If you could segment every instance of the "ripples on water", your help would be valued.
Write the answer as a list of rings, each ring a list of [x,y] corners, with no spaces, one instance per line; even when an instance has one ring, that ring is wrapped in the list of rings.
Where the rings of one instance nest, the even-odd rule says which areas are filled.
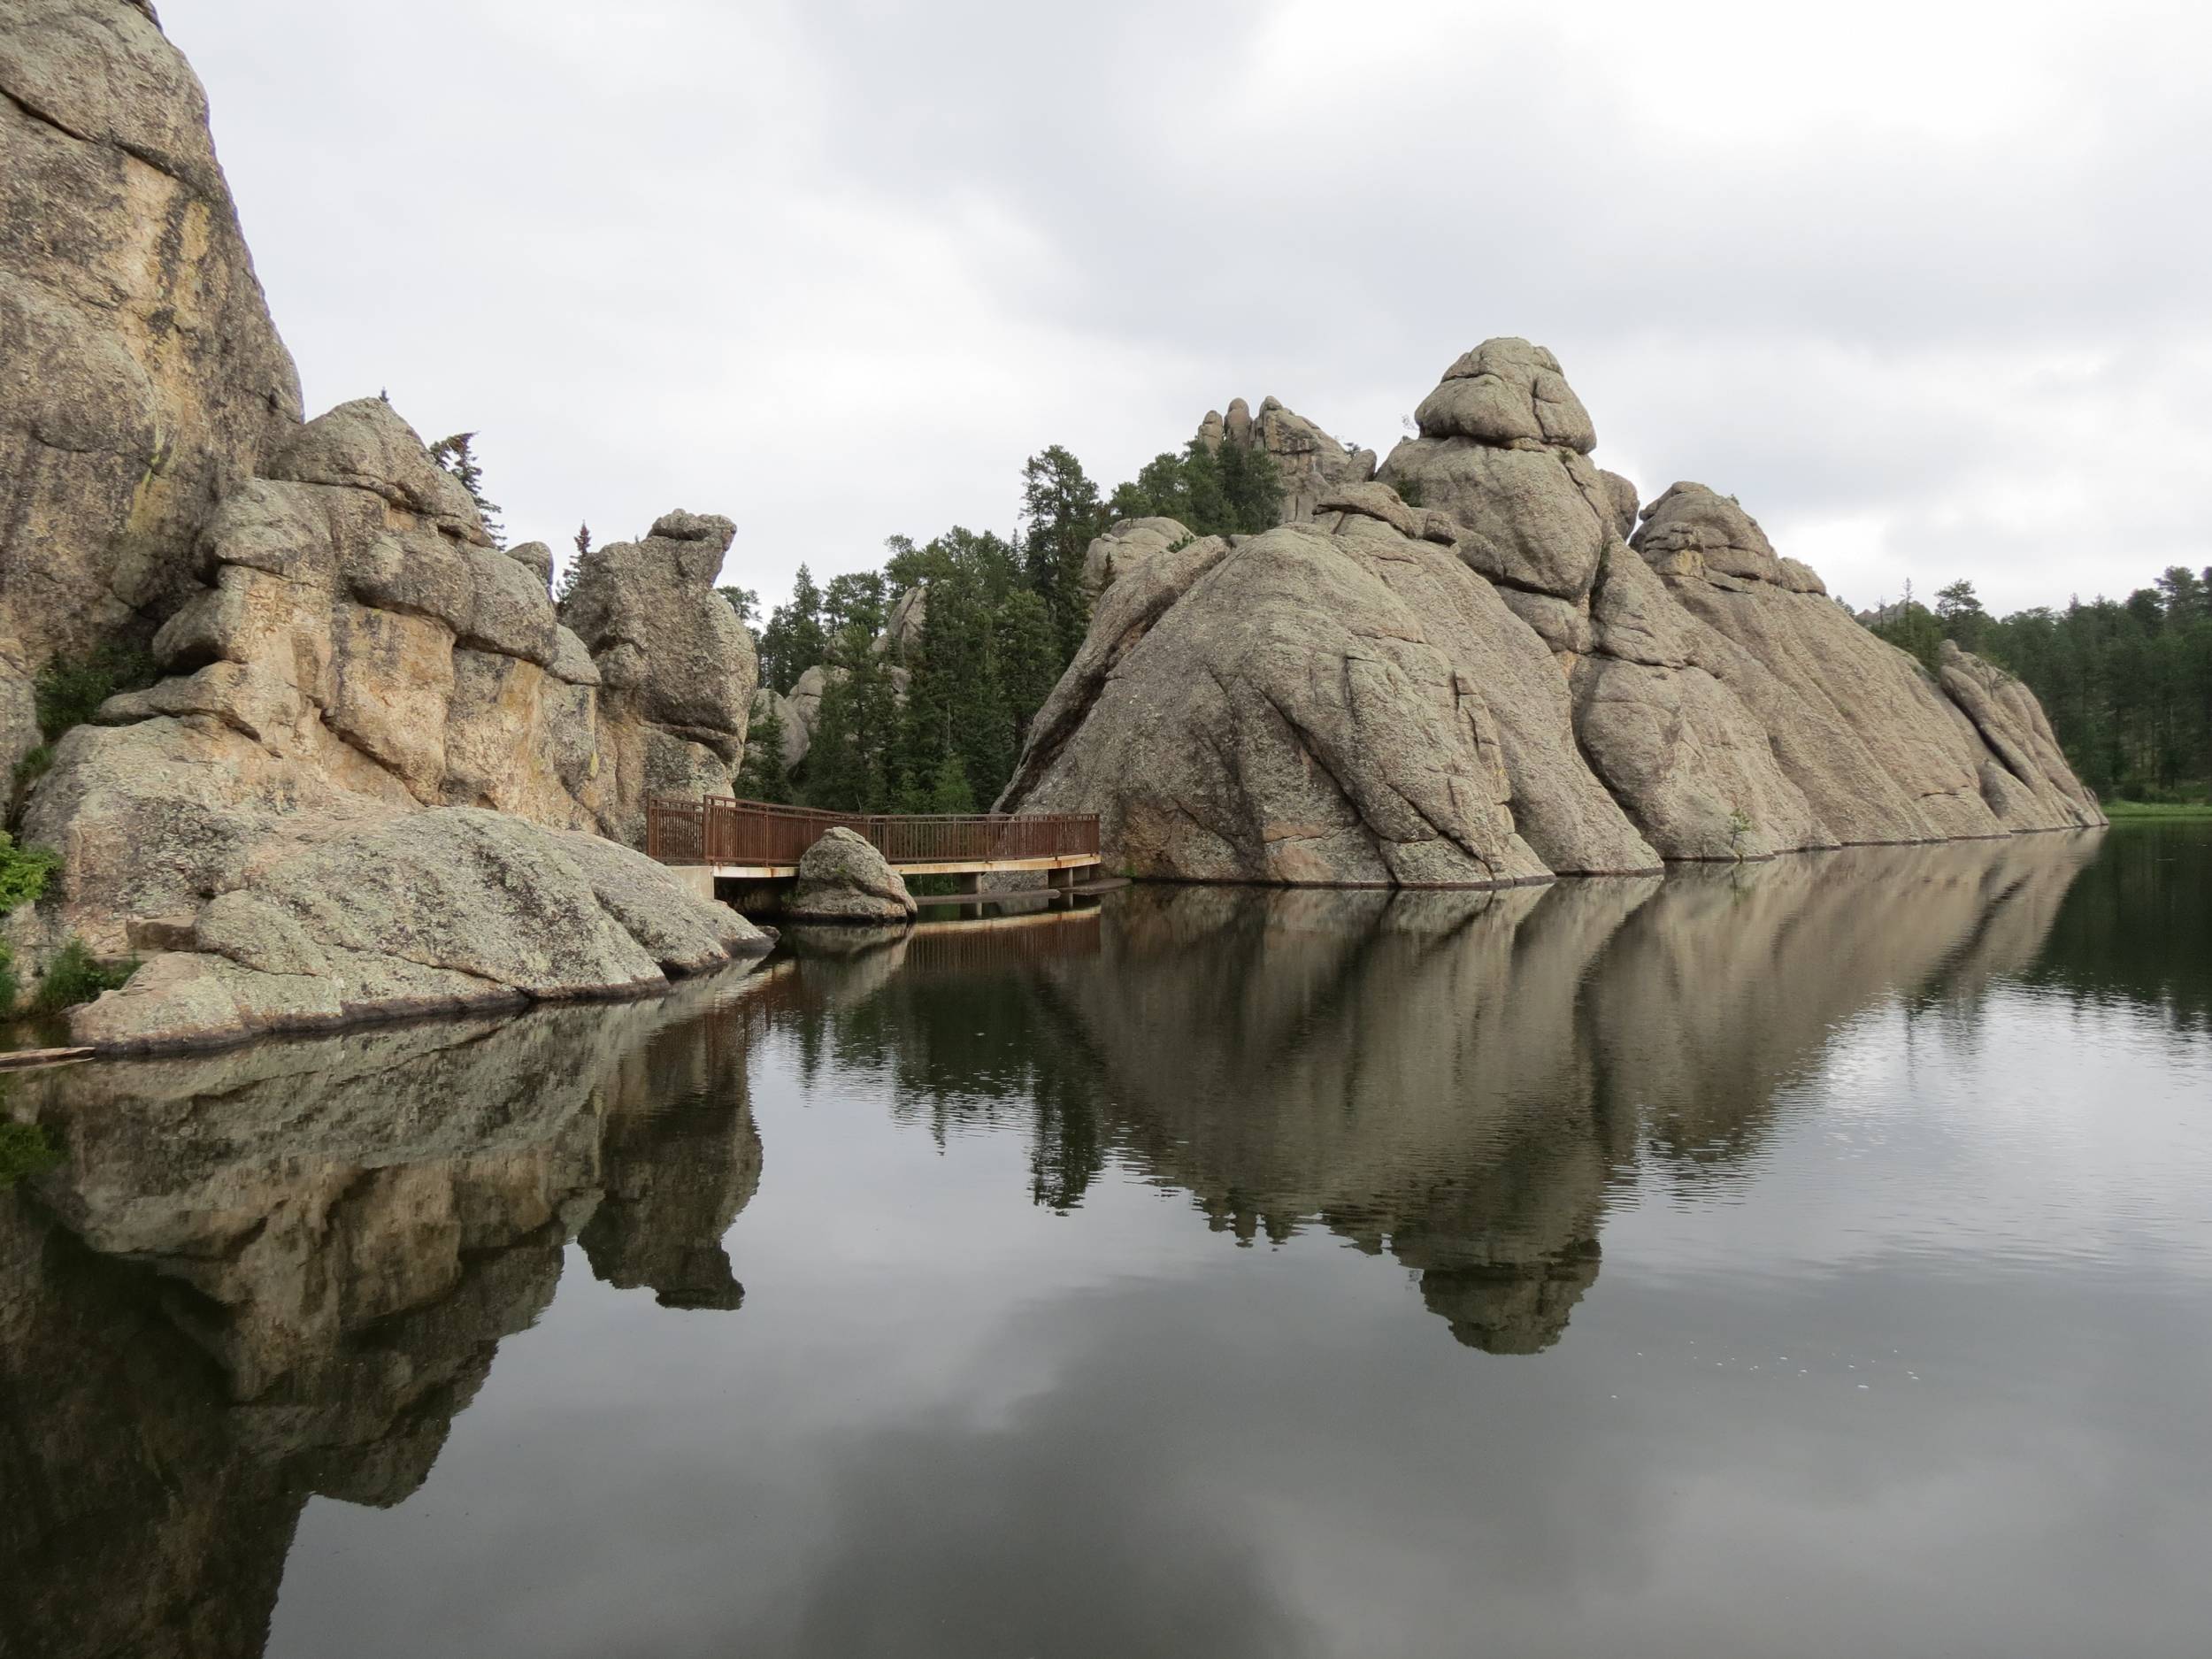
[[[205,1057],[19,1075],[4,1098],[20,1176],[0,1199],[0,1654],[2176,1654],[2208,1652],[2212,1261],[2212,833],[2196,825],[1982,845],[1872,850],[1486,895],[1136,889],[1092,909],[990,925],[799,936],[759,974],[689,986],[666,1002],[384,1030]]]

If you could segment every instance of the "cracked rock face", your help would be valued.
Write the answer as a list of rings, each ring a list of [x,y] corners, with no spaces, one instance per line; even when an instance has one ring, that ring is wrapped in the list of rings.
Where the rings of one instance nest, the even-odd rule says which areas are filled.
[[[295,431],[301,417],[297,373],[270,319],[207,129],[204,92],[146,9],[117,0],[0,0],[0,767],[10,767],[39,741],[31,683],[42,665],[118,639],[145,639],[185,595],[192,537],[219,500]]]
[[[1806,565],[1780,556],[1738,503],[1699,485],[1678,484],[1640,511],[1635,486],[1591,461],[1596,430],[1551,353],[1523,340],[1488,340],[1453,364],[1373,482],[1343,482],[1316,495],[1309,523],[1225,543],[1156,518],[1114,526],[1094,544],[1086,572],[1101,588],[1088,639],[1036,720],[1002,809],[1100,811],[1110,864],[1133,875],[1301,884],[1496,885],[1557,874],[1646,870],[1666,859],[1733,860],[1849,843],[1932,841],[2101,824],[2025,687],[1954,648],[1935,676],[1856,624]],[[1256,425],[1234,408],[1201,438],[1249,442]]]
[[[550,828],[637,837],[649,792],[726,792],[756,677],[749,640],[711,588],[728,523],[671,514],[661,526],[681,533],[608,548],[579,585],[578,619],[594,631],[592,648],[557,618],[535,548],[494,548],[472,503],[387,403],[364,398],[318,418],[214,511],[196,545],[201,586],[156,634],[153,649],[169,676],[148,690],[112,697],[91,725],[68,733],[27,806],[26,834],[65,854],[60,897],[68,921],[99,949],[126,949],[133,922],[189,914],[304,846],[424,806],[492,808]]]
[[[768,940],[726,906],[693,896],[658,863],[591,833],[550,832],[506,815],[464,808],[404,814],[323,838],[257,870],[247,883],[209,900],[192,920],[191,949],[153,955],[126,985],[72,1013],[73,1040],[111,1048],[177,1046],[343,1025],[356,1019],[660,990],[669,976],[693,973],[768,949]]]

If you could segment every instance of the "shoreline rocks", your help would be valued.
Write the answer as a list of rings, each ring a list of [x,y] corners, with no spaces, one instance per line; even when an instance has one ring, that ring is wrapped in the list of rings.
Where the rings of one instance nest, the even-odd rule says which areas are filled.
[[[423,1013],[514,1007],[531,1002],[634,996],[664,990],[672,980],[769,951],[773,941],[727,907],[694,896],[659,863],[587,832],[547,832],[505,815],[472,809],[436,809],[392,818],[304,848],[204,904],[190,922],[189,948],[153,955],[124,987],[73,1011],[72,1039],[106,1052],[198,1045]]]

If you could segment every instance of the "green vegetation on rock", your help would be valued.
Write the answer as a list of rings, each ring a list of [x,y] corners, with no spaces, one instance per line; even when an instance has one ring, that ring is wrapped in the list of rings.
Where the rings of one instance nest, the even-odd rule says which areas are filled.
[[[89,721],[104,701],[119,692],[144,688],[159,678],[159,668],[149,652],[134,644],[111,641],[81,658],[55,660],[39,672],[35,683],[35,704],[41,733],[50,745],[69,729]]]
[[[5,1191],[20,1179],[43,1172],[60,1162],[61,1154],[39,1125],[0,1119],[0,1191]]]
[[[58,856],[47,849],[18,847],[11,835],[0,831],[0,915],[4,915],[23,904],[32,902],[42,897],[50,875],[59,864]]]
[[[119,966],[107,965],[96,957],[80,939],[72,936],[55,955],[33,996],[32,1010],[47,1015],[91,1001],[105,991],[121,987],[140,965],[134,960]]]

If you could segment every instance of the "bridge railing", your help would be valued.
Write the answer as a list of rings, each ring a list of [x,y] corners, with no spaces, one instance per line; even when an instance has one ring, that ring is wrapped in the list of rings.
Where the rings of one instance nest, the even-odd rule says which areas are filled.
[[[926,815],[851,814],[710,796],[703,800],[651,799],[646,807],[647,852],[663,863],[734,865],[793,864],[829,828],[841,826],[862,835],[893,864],[981,862],[1098,855],[1100,849],[1098,817],[1087,814]]]

